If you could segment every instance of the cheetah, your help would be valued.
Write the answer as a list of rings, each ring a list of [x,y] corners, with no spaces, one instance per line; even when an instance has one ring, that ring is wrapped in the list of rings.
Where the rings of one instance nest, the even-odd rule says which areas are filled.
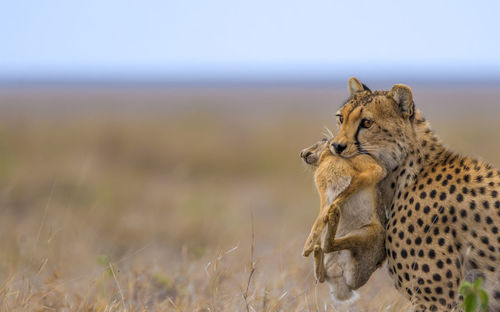
[[[376,185],[385,175],[383,168],[379,165],[368,155],[360,155],[351,159],[341,158],[332,153],[329,147],[328,139],[324,139],[301,151],[301,156],[305,163],[316,168],[315,173],[315,181],[321,200],[320,213],[305,245],[303,255],[307,256],[314,251],[315,275],[319,282],[326,280],[330,287],[330,293],[333,301],[353,301],[357,296],[355,290],[364,285],[375,270],[380,267],[386,256],[384,251],[385,231],[380,220],[384,215],[379,216],[377,208],[378,200]],[[320,238],[327,214],[328,225],[322,249]],[[342,237],[335,238],[336,234]]]
[[[485,280],[484,286],[490,296],[489,311],[500,311],[500,230],[500,172],[485,162],[458,154],[445,147],[431,129],[430,125],[415,107],[412,92],[408,86],[397,84],[388,91],[370,91],[358,79],[351,77],[348,81],[349,97],[337,113],[338,132],[330,144],[337,154],[348,159],[360,155],[370,155],[387,170],[388,174],[378,185],[384,204],[387,208],[386,237],[385,248],[388,261],[388,271],[397,289],[410,300],[414,311],[447,311],[458,309],[462,299],[458,294],[459,285],[465,280],[473,280],[481,275]]]

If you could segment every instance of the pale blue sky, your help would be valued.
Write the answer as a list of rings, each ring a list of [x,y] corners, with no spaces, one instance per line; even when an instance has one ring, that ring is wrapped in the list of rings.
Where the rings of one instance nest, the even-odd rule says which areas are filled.
[[[0,77],[39,77],[80,76],[85,77],[162,76],[168,77],[297,74],[312,75],[326,73],[342,74],[359,71],[371,71],[377,73],[424,73],[444,71],[450,75],[500,75],[500,5],[498,1],[338,1],[330,0],[320,1],[260,0],[245,1],[229,0],[194,1],[182,0],[144,0],[140,1],[116,0],[30,0],[3,1],[0,5]]]

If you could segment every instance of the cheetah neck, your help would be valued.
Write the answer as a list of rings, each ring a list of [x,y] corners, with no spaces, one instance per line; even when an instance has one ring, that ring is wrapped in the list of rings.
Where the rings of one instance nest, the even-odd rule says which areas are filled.
[[[387,191],[392,190],[391,197],[409,186],[414,184],[418,179],[419,175],[427,169],[447,160],[453,153],[443,146],[438,138],[431,129],[430,124],[421,116],[420,112],[417,112],[413,127],[414,131],[413,136],[407,146],[406,157],[400,163],[388,176],[387,183]]]
[[[414,122],[415,136],[415,153],[410,153],[413,157],[417,164],[417,168],[421,170],[429,166],[431,166],[439,162],[445,157],[449,157],[450,152],[443,145],[432,130],[430,124],[419,114],[420,118],[416,118]]]

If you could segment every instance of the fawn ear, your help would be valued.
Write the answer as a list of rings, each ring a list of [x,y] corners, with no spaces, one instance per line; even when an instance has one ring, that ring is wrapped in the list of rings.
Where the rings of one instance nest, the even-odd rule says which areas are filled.
[[[355,94],[356,93],[364,91],[371,91],[367,86],[362,83],[355,77],[350,77],[348,80],[348,87],[350,95],[351,96]]]
[[[388,95],[390,97],[397,103],[402,115],[408,118],[412,116],[414,112],[414,106],[411,89],[407,86],[402,84],[395,84],[391,89]]]

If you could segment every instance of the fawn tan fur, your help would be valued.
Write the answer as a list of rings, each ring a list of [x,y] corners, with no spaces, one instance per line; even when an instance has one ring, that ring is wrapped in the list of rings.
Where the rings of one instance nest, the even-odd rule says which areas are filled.
[[[330,286],[333,299],[341,301],[351,299],[354,290],[365,284],[371,275],[381,264],[385,258],[384,242],[385,238],[384,228],[381,223],[385,217],[382,209],[377,209],[378,201],[376,185],[385,175],[385,171],[369,155],[360,155],[350,158],[343,158],[336,155],[328,148],[329,144],[328,140],[324,139],[303,150],[300,155],[306,163],[315,167],[315,183],[320,196],[321,205],[319,214],[315,221],[310,234],[304,246],[303,255],[307,256],[313,251],[316,278],[321,282],[326,280]],[[327,227],[323,246],[321,246],[321,236],[326,225]]]

